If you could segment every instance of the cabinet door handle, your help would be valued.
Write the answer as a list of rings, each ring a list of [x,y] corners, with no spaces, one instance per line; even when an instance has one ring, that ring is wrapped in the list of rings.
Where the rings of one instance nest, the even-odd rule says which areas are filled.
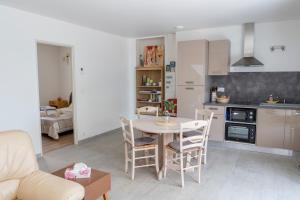
[[[218,117],[214,116],[213,119],[218,119]]]
[[[184,89],[189,90],[194,90],[194,88],[192,87],[187,87]]]
[[[193,81],[185,81],[186,84],[193,84],[195,82]]]
[[[218,108],[210,107],[210,108],[207,109],[211,110],[218,110]]]

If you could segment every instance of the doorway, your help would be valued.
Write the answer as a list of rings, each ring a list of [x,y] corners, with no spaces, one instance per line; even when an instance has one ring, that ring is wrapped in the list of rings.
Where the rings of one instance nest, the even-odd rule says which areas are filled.
[[[54,45],[53,44],[37,42],[37,53],[38,73],[38,77],[40,109],[41,139],[42,137],[42,150],[43,154],[56,150],[75,143],[76,136],[74,126],[73,84],[72,69],[72,48],[68,46]]]

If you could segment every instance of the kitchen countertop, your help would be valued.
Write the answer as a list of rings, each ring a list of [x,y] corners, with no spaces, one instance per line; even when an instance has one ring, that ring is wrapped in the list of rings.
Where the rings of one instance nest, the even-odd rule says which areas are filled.
[[[275,109],[283,109],[296,110],[300,109],[300,104],[279,104],[281,103],[275,104],[262,103],[260,104],[248,104],[250,105],[240,104],[228,103],[226,104],[218,103],[206,102],[208,103],[204,103],[204,105],[211,106],[216,106],[233,107],[250,108],[258,108]]]

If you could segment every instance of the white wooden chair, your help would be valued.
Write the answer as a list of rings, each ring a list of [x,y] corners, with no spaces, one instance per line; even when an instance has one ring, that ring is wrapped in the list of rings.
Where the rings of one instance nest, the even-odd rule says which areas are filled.
[[[158,155],[158,146],[157,142],[154,138],[148,137],[143,137],[135,138],[133,128],[132,121],[125,118],[121,117],[120,121],[121,123],[124,141],[125,149],[125,172],[128,173],[128,162],[131,162],[132,166],[132,171],[131,176],[132,180],[134,180],[135,172],[135,168],[137,168],[155,166],[157,174],[158,174],[159,170]],[[146,164],[136,165],[136,161],[138,160],[142,160],[145,159]],[[150,158],[154,158],[154,163],[150,164],[146,161]],[[136,154],[138,152],[144,152],[144,156],[140,156],[138,158]],[[149,153],[152,149],[154,153],[152,155],[150,154]],[[146,152],[147,150],[148,154],[146,155],[145,151]]]
[[[155,117],[158,117],[159,109],[158,107],[150,106],[146,106],[138,108],[137,109],[137,113],[138,119],[139,119],[143,118],[143,114],[149,115],[152,114],[153,116],[153,113]]]
[[[155,118],[157,118],[159,113],[159,109],[158,107],[150,106],[146,106],[138,108],[137,109],[137,118],[139,119],[148,118],[152,116],[150,115],[154,115]],[[143,132],[144,135],[157,138],[158,135],[156,134],[149,133]]]
[[[181,176],[181,186],[184,187],[184,171],[188,169],[193,169],[198,168],[198,183],[200,183],[201,173],[201,162],[204,144],[206,136],[207,135],[203,134],[199,134],[191,136],[183,137],[183,133],[187,131],[194,131],[198,130],[203,129],[205,134],[208,127],[208,120],[197,120],[193,121],[187,122],[180,124],[180,128],[179,141],[174,141],[169,143],[165,151],[164,173],[164,177],[166,177],[167,169],[169,168],[178,171],[179,169]],[[195,153],[193,157],[197,159],[197,162],[195,163],[184,164],[184,159],[189,155],[191,156],[194,151]],[[169,153],[173,155],[169,157]],[[189,162],[188,160],[185,162]]]
[[[208,138],[210,131],[210,129],[214,114],[212,111],[200,109],[195,109],[195,120],[209,120],[208,125],[205,142],[204,145],[204,149],[202,154],[204,158],[203,159],[203,163],[206,164],[207,162],[207,150]],[[194,131],[191,131],[183,133],[183,137],[193,136],[196,135],[200,134],[201,135],[203,134],[203,130],[198,130]]]

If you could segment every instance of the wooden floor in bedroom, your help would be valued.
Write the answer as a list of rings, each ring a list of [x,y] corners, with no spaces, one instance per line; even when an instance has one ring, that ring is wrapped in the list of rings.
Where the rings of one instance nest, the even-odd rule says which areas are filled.
[[[73,131],[67,131],[69,132],[62,133],[59,135],[59,139],[57,140],[55,140],[48,136],[44,134],[43,133],[42,137],[43,152],[45,155],[45,153],[53,151],[64,147],[70,145],[74,144],[74,138]]]

